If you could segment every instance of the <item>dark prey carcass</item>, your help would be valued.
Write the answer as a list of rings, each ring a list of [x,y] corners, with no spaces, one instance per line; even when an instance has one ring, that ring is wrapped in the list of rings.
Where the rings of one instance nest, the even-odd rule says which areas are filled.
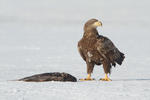
[[[60,81],[64,82],[68,81],[72,82],[76,82],[77,80],[75,77],[67,73],[51,72],[53,73],[46,73],[38,74],[31,76],[20,79],[18,81],[34,82],[38,82],[53,81]]]

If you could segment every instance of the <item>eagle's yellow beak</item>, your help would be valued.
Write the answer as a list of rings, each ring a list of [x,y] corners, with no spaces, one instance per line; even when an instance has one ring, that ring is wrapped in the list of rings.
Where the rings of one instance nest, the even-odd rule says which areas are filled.
[[[94,23],[94,26],[102,26],[102,22],[98,21]]]

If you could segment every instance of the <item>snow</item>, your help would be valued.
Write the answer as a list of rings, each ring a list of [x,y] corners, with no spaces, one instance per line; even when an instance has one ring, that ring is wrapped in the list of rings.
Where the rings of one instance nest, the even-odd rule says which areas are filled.
[[[150,41],[150,25],[149,0],[144,0],[140,1],[134,0],[93,0],[89,1],[85,0],[61,0],[63,1],[57,0],[0,0],[0,73],[0,100],[34,100],[32,99],[41,100],[112,100],[150,100],[150,66],[150,52],[149,54],[150,49],[149,45]],[[96,81],[86,82],[79,82],[75,83],[69,82],[58,82],[30,83],[11,81],[12,80],[21,78],[36,74],[47,72],[66,72],[71,74],[78,78],[82,78],[86,77],[86,66],[79,54],[77,48],[77,43],[82,36],[84,23],[91,18],[96,18],[102,21],[103,27],[98,29],[100,33],[110,38],[121,51],[125,53],[126,58],[122,66],[120,67],[113,68],[111,76],[112,82],[104,82],[97,80],[105,76],[102,67],[103,66],[95,66],[93,76],[96,80]]]

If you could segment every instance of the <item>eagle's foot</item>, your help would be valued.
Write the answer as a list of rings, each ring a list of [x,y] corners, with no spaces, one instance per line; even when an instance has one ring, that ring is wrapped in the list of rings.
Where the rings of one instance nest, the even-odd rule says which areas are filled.
[[[106,73],[105,76],[106,77],[99,79],[102,81],[112,81],[110,78],[109,79]]]
[[[113,81],[111,79],[107,78],[102,78],[99,80],[104,81]]]
[[[81,81],[92,81],[96,79],[93,78],[86,78],[82,79],[78,79]]]
[[[88,73],[87,78],[83,79],[78,79],[81,81],[91,81],[96,79],[92,78],[91,79],[91,74],[89,74]]]

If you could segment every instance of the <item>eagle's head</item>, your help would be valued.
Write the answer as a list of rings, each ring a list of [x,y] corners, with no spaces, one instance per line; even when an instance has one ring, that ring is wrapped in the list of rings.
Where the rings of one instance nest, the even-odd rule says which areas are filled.
[[[87,21],[84,26],[84,31],[86,31],[95,30],[98,26],[102,26],[102,22],[97,20],[98,19],[91,19]]]

